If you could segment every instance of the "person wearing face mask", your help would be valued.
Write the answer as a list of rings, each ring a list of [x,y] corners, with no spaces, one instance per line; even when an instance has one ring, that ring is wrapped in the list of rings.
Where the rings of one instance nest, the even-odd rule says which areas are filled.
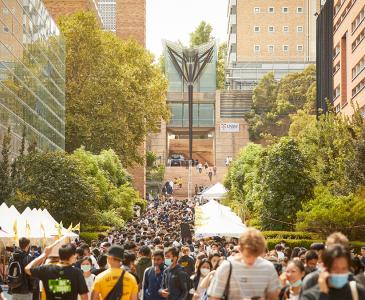
[[[212,270],[213,268],[211,263],[207,259],[203,259],[200,263],[197,270],[196,274],[192,276],[193,288],[193,300],[200,300],[204,295],[206,291],[206,287],[203,287],[202,283],[203,279],[207,277]]]
[[[82,270],[85,281],[89,291],[88,296],[90,299],[92,286],[96,276],[95,275],[91,273],[92,266],[92,262],[91,258],[87,257],[85,257],[80,260],[80,269]]]
[[[160,291],[160,295],[164,298],[168,300],[185,300],[188,295],[188,282],[189,278],[183,267],[181,267],[178,263],[179,252],[177,248],[173,247],[167,250],[165,254],[165,263],[168,267],[164,272]]]
[[[354,281],[350,272],[351,260],[351,255],[347,248],[337,244],[327,248],[324,252],[322,257],[324,269],[320,272],[317,285],[309,290],[304,291],[300,299],[301,300],[350,300],[365,299],[365,289]]]
[[[289,262],[287,266],[285,271],[280,278],[284,277],[286,284],[282,289],[279,296],[279,300],[298,300],[300,294],[302,283],[302,279],[305,274],[305,269],[303,263],[299,260],[294,260]]]

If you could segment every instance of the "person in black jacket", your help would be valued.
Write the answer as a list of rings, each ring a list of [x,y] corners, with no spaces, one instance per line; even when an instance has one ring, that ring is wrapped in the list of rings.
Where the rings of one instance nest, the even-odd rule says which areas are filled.
[[[190,255],[190,251],[189,247],[182,247],[182,254],[183,254],[179,260],[178,259],[178,264],[183,267],[185,272],[187,273],[189,277],[194,273],[195,265],[195,261]]]
[[[320,272],[317,285],[303,292],[299,300],[337,300],[354,299],[353,294],[354,292],[358,295],[357,299],[365,299],[365,289],[354,281],[350,272],[351,260],[351,255],[348,249],[338,244],[331,246],[324,251],[322,259],[323,259],[324,269]]]
[[[9,294],[11,294],[13,300],[32,300],[33,286],[31,277],[26,274],[24,270],[27,265],[33,260],[29,253],[30,247],[30,240],[24,237],[19,239],[19,248],[15,249],[10,261],[9,266],[12,261],[18,261],[22,270],[22,281],[23,281],[22,285],[16,288],[9,288]]]
[[[168,267],[164,272],[160,291],[160,295],[164,298],[168,300],[185,300],[188,295],[188,282],[189,278],[183,267],[181,267],[178,263],[179,252],[177,248],[173,247],[167,250],[165,254],[165,263]]]

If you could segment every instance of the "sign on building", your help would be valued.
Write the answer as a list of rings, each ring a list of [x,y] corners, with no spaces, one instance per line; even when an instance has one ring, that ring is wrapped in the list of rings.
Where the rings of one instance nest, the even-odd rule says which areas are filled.
[[[220,126],[220,132],[228,132],[226,133],[239,132],[240,130],[240,124],[238,123],[221,123]]]

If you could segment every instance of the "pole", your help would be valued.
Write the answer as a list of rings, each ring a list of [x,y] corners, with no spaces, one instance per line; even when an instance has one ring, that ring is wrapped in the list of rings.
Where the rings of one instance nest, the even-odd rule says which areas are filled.
[[[188,92],[189,110],[189,159],[192,163],[193,157],[192,158],[193,153],[193,85],[192,83],[188,83]]]

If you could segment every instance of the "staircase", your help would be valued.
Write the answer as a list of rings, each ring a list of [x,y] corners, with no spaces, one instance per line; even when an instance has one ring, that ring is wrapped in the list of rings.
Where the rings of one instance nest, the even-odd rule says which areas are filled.
[[[221,91],[220,106],[220,112],[221,118],[243,118],[245,114],[251,110],[252,104],[252,91]]]
[[[185,167],[166,167],[165,178],[165,182],[170,180],[174,180],[175,176],[177,178],[181,177],[183,182],[182,189],[178,188],[175,184],[174,189],[174,197],[178,199],[186,199],[188,196],[188,176],[189,170]],[[209,186],[213,185],[218,182],[223,183],[224,177],[226,174],[228,169],[225,167],[218,167],[216,176],[213,175],[212,182],[210,182],[207,172],[203,169],[201,175],[198,170],[193,166],[192,173],[192,196],[195,192],[195,185],[202,186]],[[209,167],[207,170],[209,171]]]

